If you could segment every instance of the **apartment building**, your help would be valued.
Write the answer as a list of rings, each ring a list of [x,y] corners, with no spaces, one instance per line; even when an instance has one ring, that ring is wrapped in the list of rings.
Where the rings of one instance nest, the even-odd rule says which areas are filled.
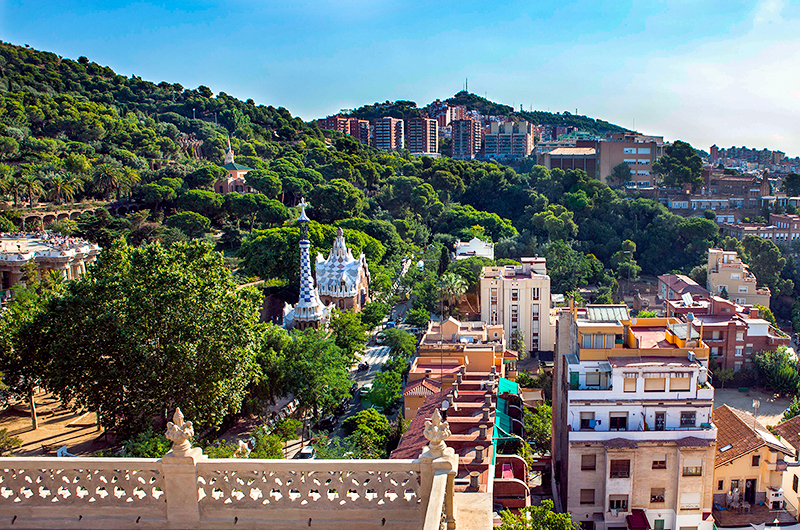
[[[606,179],[611,175],[613,168],[623,162],[629,165],[631,169],[631,181],[636,182],[638,186],[652,186],[654,181],[652,175],[652,164],[663,155],[663,137],[649,136],[629,132],[627,133],[616,133],[607,135],[606,139],[595,143],[598,154],[598,176],[601,180]],[[584,142],[579,142],[580,147]]]
[[[591,305],[584,308],[564,309],[559,315],[553,386],[553,482],[557,508],[572,514],[573,521],[586,530],[605,530],[614,528],[676,530],[688,529],[709,530],[713,529],[712,508],[712,476],[716,431],[711,422],[714,392],[707,369],[709,349],[700,338],[699,330],[674,318],[631,318],[626,305]]]
[[[546,270],[546,259],[539,257],[522,257],[520,265],[512,265],[496,267],[483,267],[480,286],[481,319],[492,325],[499,324],[503,326],[513,349],[518,349],[519,345],[514,342],[514,337],[517,333],[521,336],[527,352],[553,351],[555,340],[555,320],[550,315],[551,299],[550,285],[551,281]]]
[[[529,156],[533,150],[534,142],[533,125],[527,122],[492,122],[484,137],[484,157],[488,159],[509,160],[518,160]]]
[[[796,523],[796,519],[788,512],[783,484],[788,463],[797,457],[791,444],[770,432],[750,414],[723,405],[713,410],[713,422],[717,430],[717,439],[714,469],[714,503],[727,510],[714,510],[714,517],[720,525],[731,526],[740,522],[734,514],[740,510],[748,514],[747,523],[772,523],[775,519],[783,523]],[[796,513],[796,505],[791,508]]]
[[[438,154],[438,125],[436,120],[428,118],[413,118],[408,121],[406,135],[406,148],[413,154]]]
[[[778,214],[770,213],[769,224],[753,223],[719,223],[723,234],[742,240],[745,236],[750,235],[767,239],[776,243],[789,244],[800,238],[800,215],[784,214]]]
[[[436,120],[439,127],[448,127],[452,121],[466,119],[467,109],[465,105],[458,105],[452,106],[438,99],[429,105],[428,117]]]
[[[481,125],[480,121],[468,119],[456,120],[451,123],[452,131],[452,158],[468,160],[476,157],[480,152],[482,143],[481,132]]]
[[[711,357],[723,368],[738,370],[752,362],[752,357],[761,351],[774,350],[780,346],[791,347],[791,340],[787,334],[771,325],[768,321],[758,317],[758,310],[748,305],[744,305],[716,296],[709,296],[704,298],[698,297],[690,299],[666,301],[667,316],[677,316],[685,321],[692,319],[694,326],[700,329],[703,341],[709,346]]]
[[[405,148],[404,120],[390,117],[384,117],[375,121],[374,128],[374,146],[379,149],[388,150],[399,150]]]
[[[658,276],[658,295],[663,300],[672,300],[679,299],[685,294],[704,297],[708,296],[709,292],[688,276],[680,274],[666,274]]]
[[[707,287],[710,292],[716,295],[726,293],[729,299],[741,304],[753,306],[759,304],[769,308],[771,294],[769,288],[765,287],[757,288],[757,279],[739,257],[735,251],[725,251],[721,249],[710,248],[708,254],[707,271],[708,269]]]
[[[356,118],[343,117],[339,115],[334,115],[326,118],[317,120],[318,128],[323,129],[334,130],[354,137],[364,144],[369,144],[369,121]]]
[[[578,169],[585,171],[591,177],[596,177],[597,173],[597,150],[592,147],[557,147],[540,155],[540,163],[549,169],[561,169],[563,170]]]
[[[783,443],[791,445],[795,453],[794,457],[785,457],[787,467],[782,476],[782,487],[784,498],[784,503],[783,508],[797,516],[800,505],[800,416],[796,416],[787,420],[781,421],[778,425],[774,426],[772,431]]]

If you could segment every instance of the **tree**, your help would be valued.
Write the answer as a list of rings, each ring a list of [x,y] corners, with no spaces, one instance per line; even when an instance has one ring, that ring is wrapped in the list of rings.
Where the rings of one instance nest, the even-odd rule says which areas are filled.
[[[422,329],[427,329],[430,319],[430,314],[425,308],[419,307],[421,308],[412,308],[406,313],[405,322],[410,325]]]
[[[551,446],[551,436],[552,412],[551,405],[541,404],[533,411],[525,409],[524,419],[526,439],[534,452],[542,455],[549,454]]]
[[[769,388],[772,388],[777,394],[791,394],[797,391],[800,380],[800,374],[798,374],[796,361],[791,358],[785,346],[781,346],[773,351],[763,351],[756,354],[753,358],[753,363],[759,375]]]
[[[48,183],[50,188],[48,196],[50,200],[53,200],[56,204],[60,204],[62,200],[72,201],[77,192],[81,191],[82,187],[82,182],[73,175],[57,173],[49,174]]]
[[[608,176],[607,180],[611,183],[618,183],[620,186],[631,180],[631,174],[632,174],[630,166],[627,163],[623,162],[616,166],[612,169],[612,173]]]
[[[701,286],[707,286],[707,264],[703,265],[699,265],[692,268],[688,276],[697,283]]]
[[[363,192],[344,179],[334,179],[327,183],[316,186],[310,193],[310,200],[312,208],[312,215],[316,221],[327,224],[335,221],[352,217],[359,217],[365,205]]]
[[[789,197],[795,197],[800,196],[800,174],[794,173],[789,173],[784,179],[781,188]]]
[[[44,190],[41,181],[33,170],[26,170],[19,179],[20,183],[27,192],[30,207],[32,208],[39,194],[43,193]]]
[[[360,411],[342,422],[342,427],[345,433],[351,435],[359,432],[374,440],[380,446],[384,445],[391,428],[388,418],[373,408],[369,408]]]
[[[124,177],[121,169],[112,165],[104,162],[95,168],[94,177],[94,184],[103,195],[107,198],[111,197],[111,193],[119,188]]]
[[[77,408],[98,411],[101,424],[124,433],[136,432],[159,416],[164,417],[178,406],[200,426],[218,426],[228,414],[239,411],[248,384],[254,378],[257,368],[254,362],[261,297],[254,288],[239,288],[223,264],[222,256],[205,243],[195,242],[175,244],[167,249],[156,243],[134,248],[119,240],[100,254],[94,267],[79,279],[67,283],[19,333],[20,356],[39,366],[44,385]]]
[[[543,500],[539,506],[521,507],[515,515],[507,509],[500,512],[501,524],[496,528],[499,530],[578,530],[579,526],[572,522],[570,513],[555,513],[553,500],[547,500]]]
[[[373,381],[373,387],[368,393],[367,398],[371,403],[383,409],[391,408],[395,405],[400,396],[401,384],[401,374],[393,369],[389,371],[383,371],[378,373]]]
[[[452,311],[453,305],[456,305],[466,292],[467,287],[467,283],[460,275],[450,272],[442,275],[437,285],[438,295],[440,302],[446,304],[448,308],[448,313]]]
[[[384,344],[389,347],[390,352],[394,356],[399,356],[405,359],[409,359],[414,354],[416,347],[416,338],[410,333],[404,330],[397,328],[390,328],[381,332],[384,337]]]
[[[223,203],[223,199],[222,195],[211,191],[194,189],[182,194],[177,201],[177,205],[182,209],[194,212],[210,219],[218,217],[220,215]]]
[[[389,304],[377,301],[367,302],[362,308],[361,315],[361,320],[365,327],[370,330],[379,324],[388,314],[390,310]]]
[[[367,336],[359,314],[352,311],[343,311],[335,310],[329,324],[329,328],[334,338],[335,344],[341,349],[354,361],[358,358],[358,354],[363,353],[367,339]]]
[[[676,141],[665,148],[665,154],[652,164],[653,172],[662,177],[665,184],[669,186],[681,186],[685,184],[691,185],[692,190],[702,183],[702,160],[691,145],[682,141]]]
[[[786,264],[786,258],[782,256],[780,249],[771,241],[752,235],[743,237],[742,245],[746,254],[745,258],[749,257],[748,265],[751,271],[755,276],[759,287],[764,286],[769,288],[773,296],[791,294],[795,283],[790,279],[781,277],[781,273]]]
[[[757,303],[754,307],[758,310],[758,317],[768,321],[771,325],[777,328],[778,326],[777,322],[773,313],[770,309]]]
[[[282,192],[282,187],[281,180],[278,174],[272,171],[264,170],[254,170],[248,172],[246,175],[246,180],[252,187],[270,198],[276,198],[280,196]]]
[[[168,218],[166,222],[167,226],[174,228],[178,228],[188,236],[192,238],[200,237],[210,229],[210,219],[195,212],[189,211],[173,215]]]
[[[578,228],[573,219],[575,214],[562,205],[558,204],[553,204],[548,206],[547,210],[533,215],[532,222],[533,226],[543,229],[547,233],[549,240],[563,240],[574,237],[578,232]]]
[[[215,165],[207,165],[196,170],[186,176],[185,181],[187,187],[191,189],[196,188],[210,188],[219,180],[224,177],[226,173],[224,169]]]
[[[790,405],[784,412],[784,420],[787,420],[799,415],[800,415],[800,400],[797,394],[792,399]]]
[[[716,380],[720,381],[721,385],[720,388],[724,389],[724,383],[733,379],[735,374],[734,370],[731,368],[726,368],[724,369],[719,369],[715,371],[714,376]]]

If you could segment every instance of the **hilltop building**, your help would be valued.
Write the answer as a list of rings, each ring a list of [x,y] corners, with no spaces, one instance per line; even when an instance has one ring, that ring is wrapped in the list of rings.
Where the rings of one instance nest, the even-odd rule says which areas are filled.
[[[336,237],[327,259],[323,258],[322,254],[317,254],[315,272],[317,288],[322,304],[331,305],[342,310],[352,310],[358,313],[369,300],[369,290],[370,274],[364,252],[356,259],[346,244],[342,228],[337,227]]]
[[[534,145],[534,137],[532,123],[524,122],[492,122],[484,137],[484,158],[488,159],[509,160],[517,160],[530,156]]]
[[[384,117],[375,121],[374,128],[374,144],[377,149],[388,150],[399,150],[405,148],[404,125],[404,120],[390,117]]]
[[[293,306],[287,303],[284,307],[284,325],[287,329],[296,328],[302,330],[311,327],[315,328],[324,327],[330,318],[330,314],[333,308],[332,306],[323,304],[320,298],[311,273],[311,266],[309,250],[311,244],[308,238],[308,224],[310,220],[307,216],[305,210],[307,204],[303,198],[299,204],[301,211],[298,221],[302,230],[302,238],[299,242],[300,252],[300,291],[298,303]]]
[[[228,148],[225,154],[224,164],[222,167],[229,173],[215,184],[215,190],[219,193],[224,194],[233,192],[242,193],[254,193],[255,191],[246,183],[245,175],[253,169],[235,162],[234,155],[230,142],[230,138],[228,138]]]
[[[438,126],[436,120],[428,118],[413,118],[408,121],[405,139],[405,146],[413,155],[427,155],[438,156]]]
[[[707,275],[707,288],[712,294],[719,295],[723,293],[727,293],[728,298],[740,304],[753,306],[759,304],[769,308],[771,295],[769,288],[765,287],[757,288],[757,278],[742,261],[735,251],[726,251],[721,249],[711,248],[708,250]]]
[[[709,350],[695,327],[672,318],[631,318],[626,305],[591,305],[584,308],[573,308],[560,311],[553,381],[553,434],[552,443],[554,496],[557,508],[571,513],[574,522],[587,529],[602,530],[624,527],[635,530],[692,528],[699,530],[712,530],[712,472],[717,431],[711,422],[714,393],[708,374]]]
[[[552,352],[555,344],[555,321],[551,319],[550,310],[551,303],[550,280],[546,270],[546,259],[539,257],[522,257],[520,265],[495,266],[483,268],[480,286],[481,319],[491,325],[502,324],[507,334],[513,350],[519,348],[513,338],[518,333],[524,342],[525,350],[531,352],[545,351]]]
[[[343,117],[339,115],[334,115],[326,118],[317,120],[318,128],[323,129],[334,130],[354,137],[364,144],[369,145],[369,121],[356,118]]]
[[[483,257],[489,259],[494,260],[494,243],[484,241],[476,237],[475,237],[469,241],[463,241],[457,240],[454,245],[454,260],[467,259],[473,257]]]
[[[481,122],[476,120],[468,119],[456,120],[451,123],[452,131],[452,158],[457,159],[467,160],[475,158],[480,153],[482,140],[481,135]]]

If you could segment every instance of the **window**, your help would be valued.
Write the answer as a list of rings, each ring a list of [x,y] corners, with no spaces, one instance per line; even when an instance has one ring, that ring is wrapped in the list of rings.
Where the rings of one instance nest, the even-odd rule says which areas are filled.
[[[680,427],[696,427],[696,411],[682,411],[680,417]]]
[[[636,159],[626,159],[622,160],[627,164],[632,166],[636,165],[637,161]]]
[[[664,378],[645,378],[645,382],[644,389],[645,392],[664,392],[666,379]]]
[[[739,341],[743,341],[744,339],[744,332],[742,331],[737,331],[736,334],[736,340]]]
[[[700,493],[682,493],[680,497],[680,509],[700,509]]]
[[[511,289],[511,301],[518,301],[519,299],[519,290],[517,289]]]
[[[752,458],[752,466],[754,467],[758,467],[760,463],[760,455],[753,455]]]
[[[623,148],[623,154],[636,154],[636,148]]]
[[[718,287],[718,291],[720,294],[723,290],[726,291],[727,291],[727,286],[725,285],[719,285]]]
[[[602,334],[598,334],[594,335],[594,348],[596,349],[600,349],[604,347],[604,335]]]
[[[586,386],[600,386],[600,372],[590,372],[586,374]]]
[[[743,354],[743,347],[739,346],[738,346],[736,347],[735,348],[735,357],[741,357]]]
[[[624,392],[636,392],[636,378],[624,378]]]
[[[590,334],[585,334],[583,335],[582,336],[582,347],[587,349],[592,347],[592,335]]]
[[[535,287],[533,288],[532,289],[532,300],[539,300],[540,296],[540,288],[536,287]]]
[[[712,334],[712,340],[721,340],[721,336],[720,331],[713,331]]]
[[[738,479],[734,479],[732,480],[731,481],[731,487],[730,491],[734,491],[738,489],[739,487],[739,481]]]
[[[748,291],[748,286],[744,285],[740,285],[738,288],[738,292],[741,293],[747,293]]]
[[[683,472],[683,476],[702,476],[702,463],[701,459],[687,459],[684,463]]]
[[[627,413],[614,413],[612,412],[609,420],[609,430],[614,431],[623,431],[627,430]]]
[[[580,524],[580,530],[595,530],[595,526],[594,521],[581,521]]]
[[[651,152],[650,148],[638,148],[638,154],[651,154]]]
[[[594,429],[595,425],[595,412],[580,412],[580,429]],[[591,468],[594,469],[594,467]]]
[[[724,489],[724,480],[720,480],[718,481],[718,485],[717,487],[718,491],[723,491]]]
[[[653,530],[664,530],[664,520],[662,519],[655,519],[654,522]]]
[[[628,495],[609,495],[609,510],[627,511],[628,503]]]
[[[581,455],[581,470],[596,470],[596,455],[592,454],[587,455]]]
[[[711,347],[710,352],[711,355],[714,356],[719,356],[719,347]]]
[[[630,475],[630,460],[610,460],[610,478],[628,478]]]
[[[689,391],[692,379],[687,377],[682,378],[670,378],[670,391],[674,392],[685,391]]]
[[[652,463],[652,469],[666,469],[666,455],[659,455],[655,457],[654,456]]]
[[[740,280],[740,273],[731,273],[731,280]]]
[[[753,345],[751,342],[750,344],[746,344],[745,351],[746,354],[748,355],[752,355],[753,351]]]
[[[594,505],[594,499],[595,489],[580,489],[580,504],[585,505]]]
[[[532,318],[538,318],[539,316],[539,304],[534,304],[532,305],[531,306],[531,310]]]
[[[795,493],[799,492],[798,491],[799,480],[798,475],[794,475],[793,477],[792,488]]]
[[[650,503],[665,503],[665,488],[651,488],[651,494]]]
[[[641,165],[646,165],[650,164],[650,160],[648,159],[638,159],[638,164]]]

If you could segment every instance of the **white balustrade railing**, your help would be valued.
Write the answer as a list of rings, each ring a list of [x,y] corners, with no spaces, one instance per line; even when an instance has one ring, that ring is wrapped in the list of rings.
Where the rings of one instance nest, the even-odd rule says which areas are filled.
[[[440,518],[444,505],[449,528],[455,528],[452,488],[443,487],[447,478],[455,476],[459,458],[442,442],[450,433],[446,422],[433,421],[425,434],[431,442],[415,460],[291,460],[209,459],[197,448],[191,448],[187,442],[193,431],[191,425],[176,414],[175,423],[170,423],[168,437],[174,442],[173,449],[162,459],[96,458],[0,458],[0,528],[102,528],[107,529],[140,528],[306,528],[311,527],[353,530],[362,528],[429,529],[427,523],[435,510]]]

